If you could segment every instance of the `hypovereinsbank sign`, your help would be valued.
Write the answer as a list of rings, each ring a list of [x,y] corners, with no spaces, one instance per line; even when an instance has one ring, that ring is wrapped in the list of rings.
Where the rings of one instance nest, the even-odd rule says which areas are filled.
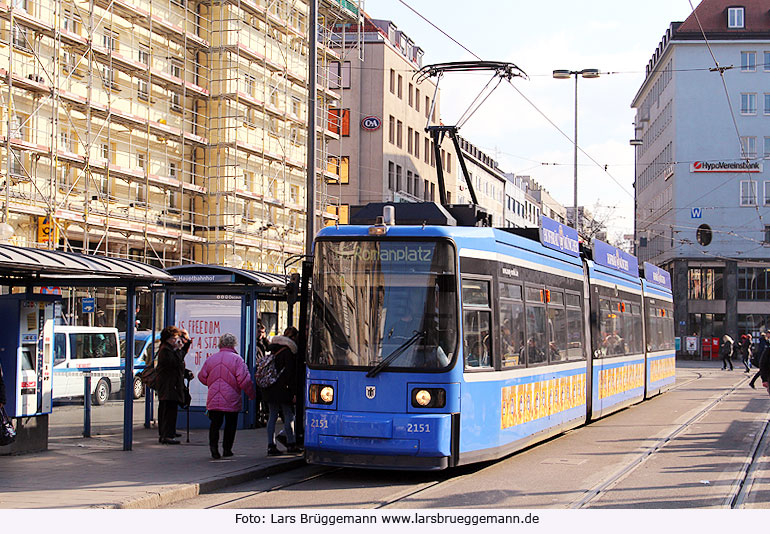
[[[694,173],[725,172],[745,173],[744,172],[756,173],[763,172],[762,163],[753,161],[694,161],[690,167],[690,172]]]

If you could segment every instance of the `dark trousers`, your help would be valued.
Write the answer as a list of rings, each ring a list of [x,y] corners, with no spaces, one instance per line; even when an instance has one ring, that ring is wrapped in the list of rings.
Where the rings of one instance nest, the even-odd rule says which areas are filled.
[[[158,404],[158,429],[160,439],[172,439],[175,437],[178,406],[177,401],[172,401],[160,400]]]
[[[755,375],[753,377],[750,382],[750,386],[753,387],[754,387],[754,383],[755,383],[757,379],[761,377],[761,372],[759,371],[757,371]]]
[[[209,432],[209,443],[212,450],[218,450],[219,432],[224,419],[223,452],[231,452],[236,432],[238,416],[238,412],[228,412],[209,410],[208,415],[211,421]]]
[[[723,367],[722,369],[726,369],[729,363],[729,366],[730,370],[733,370],[733,365],[732,361],[731,356],[727,355],[724,355],[722,359]]]

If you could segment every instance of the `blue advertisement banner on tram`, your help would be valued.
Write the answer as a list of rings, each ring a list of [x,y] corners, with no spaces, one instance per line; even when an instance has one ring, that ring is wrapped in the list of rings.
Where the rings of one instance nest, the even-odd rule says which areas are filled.
[[[593,258],[596,264],[604,266],[627,274],[631,276],[638,277],[639,273],[638,261],[636,257],[626,252],[594,238],[593,243]]]

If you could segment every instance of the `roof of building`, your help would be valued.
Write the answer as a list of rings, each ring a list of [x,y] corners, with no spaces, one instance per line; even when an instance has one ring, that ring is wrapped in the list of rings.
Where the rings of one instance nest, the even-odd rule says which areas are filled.
[[[147,264],[131,260],[97,255],[86,255],[56,250],[50,250],[20,247],[0,243],[0,277],[29,282],[45,281],[45,285],[54,280],[60,285],[82,286],[84,282],[113,280],[119,285],[123,282],[143,282],[170,281],[174,280],[165,271]]]
[[[709,39],[743,39],[756,38],[764,34],[770,36],[770,7],[766,0],[707,0],[703,0],[690,15],[678,28],[675,35],[675,39],[702,39],[701,26]],[[728,29],[728,7],[744,7],[744,28],[736,29]]]

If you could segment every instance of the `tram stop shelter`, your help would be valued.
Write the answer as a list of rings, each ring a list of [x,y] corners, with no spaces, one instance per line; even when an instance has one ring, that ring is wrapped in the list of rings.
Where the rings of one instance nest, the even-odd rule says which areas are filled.
[[[255,364],[255,344],[258,321],[265,325],[267,333],[280,334],[291,320],[292,307],[287,305],[287,276],[216,265],[186,264],[166,269],[174,280],[165,282],[165,325],[174,325],[187,330],[193,342],[185,358],[186,367],[197,376],[207,358],[218,351],[218,339],[224,333],[234,334],[238,340],[236,350],[245,360],[252,376]],[[207,428],[210,422],[205,415],[207,388],[194,378],[190,383],[191,403],[189,414],[191,428]],[[238,428],[252,427],[257,423],[259,412],[256,401],[246,400],[238,419]],[[183,427],[186,423],[187,414],[180,410],[178,426]]]
[[[36,293],[33,288],[56,287],[123,287],[127,289],[126,353],[123,357],[125,377],[133,377],[136,295],[136,289],[174,280],[168,273],[156,267],[127,259],[21,247],[0,243],[0,286],[9,286],[12,294],[0,296],[0,304],[10,304],[7,309],[34,308],[33,314],[27,314],[25,324],[21,324],[22,314],[16,312],[14,321],[12,315],[3,309],[4,320],[0,322],[1,343],[9,344],[12,349],[15,342],[19,350],[8,350],[4,344],[0,349],[0,361],[5,369],[13,367],[14,371],[25,368],[25,373],[5,372],[7,396],[22,399],[29,399],[14,404],[15,408],[22,409],[16,419],[19,431],[13,452],[22,452],[25,440],[37,442],[27,450],[47,449],[48,435],[48,415],[51,411],[52,353],[52,335],[55,321],[52,303],[60,297]],[[132,450],[133,397],[127,394],[124,401],[123,450]],[[26,365],[22,366],[17,360],[24,357],[24,341],[27,349]],[[24,292],[13,294],[13,288],[24,288]],[[13,383],[9,383],[9,375],[14,377]]]

